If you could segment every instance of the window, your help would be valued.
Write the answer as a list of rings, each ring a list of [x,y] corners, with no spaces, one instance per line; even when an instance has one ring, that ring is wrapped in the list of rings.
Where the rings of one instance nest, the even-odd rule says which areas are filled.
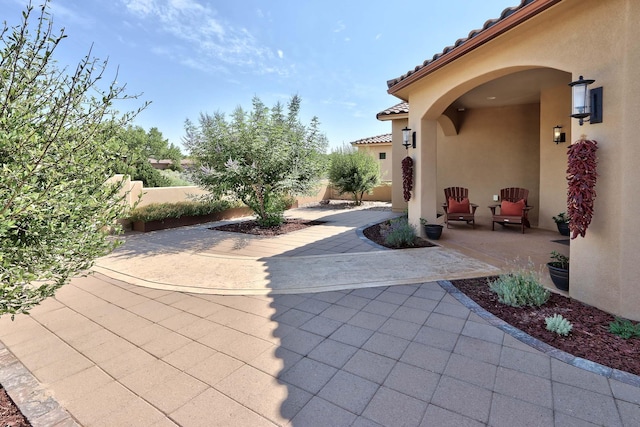
[[[381,152],[380,154],[379,152],[379,160],[385,160],[386,158],[386,154],[385,152]]]

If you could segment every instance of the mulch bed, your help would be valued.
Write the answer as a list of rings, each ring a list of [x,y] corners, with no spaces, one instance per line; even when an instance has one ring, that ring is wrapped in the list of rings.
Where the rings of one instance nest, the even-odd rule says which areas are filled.
[[[553,292],[548,302],[540,307],[512,307],[499,303],[496,294],[490,291],[487,278],[452,280],[453,285],[486,310],[513,326],[538,339],[562,351],[613,368],[628,372],[640,376],[640,339],[634,338],[626,340],[608,331],[609,323],[614,320],[614,316],[596,308]],[[545,318],[557,313],[570,321],[574,327],[567,338],[546,330]]]
[[[416,237],[414,241],[412,246],[395,247],[387,244],[384,237],[381,234],[381,225],[390,222],[385,220],[383,223],[376,224],[364,229],[363,232],[364,236],[370,240],[382,246],[392,249],[400,249],[419,248],[432,247],[437,246],[429,241],[420,237]]]
[[[278,226],[263,228],[260,227],[256,220],[251,220],[208,228],[211,230],[216,230],[263,236],[276,236],[303,229],[311,226],[325,224],[326,221],[296,219],[286,219],[284,223]]]
[[[31,425],[28,421],[22,414],[3,388],[0,384],[0,425],[3,427],[31,427]]]

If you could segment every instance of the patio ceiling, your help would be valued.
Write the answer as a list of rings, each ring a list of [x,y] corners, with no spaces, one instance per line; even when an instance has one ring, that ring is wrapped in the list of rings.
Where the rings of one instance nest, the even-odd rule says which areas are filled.
[[[491,81],[476,87],[460,97],[452,103],[453,107],[460,109],[469,109],[495,107],[536,103],[540,102],[540,92],[544,89],[570,83],[571,76],[569,73],[549,68],[539,68],[515,73]]]

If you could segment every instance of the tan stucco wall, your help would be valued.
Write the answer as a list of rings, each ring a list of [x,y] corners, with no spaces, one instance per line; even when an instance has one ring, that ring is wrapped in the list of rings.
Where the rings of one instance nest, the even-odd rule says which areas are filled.
[[[371,194],[364,193],[362,200],[366,201],[370,201],[391,202],[392,192],[392,186],[390,182],[385,182],[380,185],[374,188]],[[349,193],[339,194],[338,191],[331,187],[328,187],[328,195],[327,199],[348,200],[353,200],[353,195]]]
[[[392,120],[392,146],[394,165],[392,168],[392,181],[394,184],[392,190],[392,210],[395,212],[404,212],[407,208],[407,202],[404,201],[402,182],[403,182],[402,173],[401,162],[407,155],[407,151],[402,144],[402,129],[408,125],[408,119]],[[412,155],[413,149],[409,149],[409,155]]]
[[[577,120],[570,120],[569,142],[584,134],[599,142],[598,182],[594,216],[586,237],[573,240],[571,244],[571,296],[611,312],[640,321],[640,263],[636,261],[640,248],[640,227],[636,227],[631,217],[635,212],[635,196],[640,186],[640,146],[638,142],[637,119],[640,115],[640,79],[636,78],[640,65],[640,50],[637,45],[637,24],[640,20],[640,3],[636,0],[564,0],[553,7],[450,64],[436,71],[397,94],[410,103],[408,127],[418,130],[419,145],[413,154],[419,161],[417,180],[422,188],[416,191],[416,197],[409,205],[409,216],[413,223],[421,216],[432,218],[437,199],[433,195],[441,190],[432,171],[437,167],[451,167],[436,164],[437,131],[434,124],[441,113],[457,98],[472,88],[501,76],[536,67],[546,67],[569,72],[573,81],[581,75],[597,80],[593,87],[604,86],[604,123],[579,126]],[[554,184],[558,179],[556,160],[546,164],[556,151],[564,149],[546,146],[539,151],[541,174],[553,170],[554,178],[540,177],[540,190],[545,193],[540,199],[542,226],[547,227],[547,216],[556,211],[565,188]],[[543,123],[553,107],[546,104],[552,95],[542,93],[541,99],[540,141],[548,139],[544,132],[556,123]],[[396,166],[402,157],[395,156],[394,179]],[[425,57],[430,57],[433,52],[425,52]]]
[[[571,111],[571,91],[568,85],[543,90],[541,94],[540,129],[540,194],[538,227],[549,230],[557,230],[557,226],[551,217],[567,211],[567,182],[566,178],[567,160],[567,150],[572,141],[571,126],[571,118],[567,116],[567,111]],[[555,144],[553,140],[553,128],[557,125],[561,125],[567,142]],[[572,77],[567,74],[567,83]]]
[[[138,206],[143,206],[155,203],[172,203],[180,201],[184,201],[193,200],[194,197],[209,194],[208,191],[196,186],[182,186],[178,187],[160,187],[146,188],[142,189],[142,198]]]
[[[365,144],[361,145],[356,145],[356,148],[360,151],[364,151],[368,153],[374,157],[379,163],[381,176],[381,181],[392,181],[392,144]],[[380,160],[379,157],[380,153],[385,153],[387,157],[383,160]]]
[[[458,135],[446,137],[439,126],[437,145],[437,202],[439,208],[445,202],[443,188],[457,186],[469,188],[470,202],[479,205],[476,214],[476,223],[491,225],[491,212],[487,207],[493,203],[492,195],[498,195],[501,189],[507,187],[520,187],[529,189],[530,195],[528,202],[533,208],[530,212],[530,219],[533,226],[537,225],[539,205],[539,109],[539,104],[530,104],[495,108],[467,109],[464,113],[464,123]]]

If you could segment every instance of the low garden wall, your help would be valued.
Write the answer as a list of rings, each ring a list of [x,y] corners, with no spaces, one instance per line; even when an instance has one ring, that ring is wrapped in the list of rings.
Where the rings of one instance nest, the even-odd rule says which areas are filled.
[[[123,187],[122,192],[128,192],[126,200],[132,207],[139,199],[138,206],[140,207],[155,203],[170,203],[193,200],[193,196],[199,196],[208,194],[208,190],[195,186],[144,188],[142,181],[132,181],[122,175],[117,175],[109,180],[114,181],[123,180]],[[324,181],[318,190],[317,193],[311,196],[301,196],[297,198],[297,205],[302,206],[324,200],[334,199],[341,200],[351,200],[352,196],[348,194],[339,195],[337,191]],[[392,187],[391,182],[384,182],[375,188],[372,194],[365,194],[362,200],[369,201],[374,201],[391,202],[392,192]]]
[[[112,182],[122,181],[122,194],[126,193],[125,202],[132,206],[142,207],[153,204],[182,202],[194,200],[194,196],[206,195],[208,191],[196,186],[144,188],[142,181],[132,181],[122,175],[117,175],[108,180]],[[330,199],[345,200],[351,200],[352,196],[348,194],[339,195],[325,180],[313,196],[301,196],[297,198],[294,207],[307,205]],[[363,201],[376,201],[391,202],[392,187],[390,182],[385,182],[374,189],[373,194],[364,194]],[[212,219],[210,221],[235,217],[240,213],[234,211],[228,216]],[[125,228],[131,228],[132,224],[127,220],[120,220]],[[146,225],[147,231],[154,226]],[[138,229],[146,226],[138,225]]]

